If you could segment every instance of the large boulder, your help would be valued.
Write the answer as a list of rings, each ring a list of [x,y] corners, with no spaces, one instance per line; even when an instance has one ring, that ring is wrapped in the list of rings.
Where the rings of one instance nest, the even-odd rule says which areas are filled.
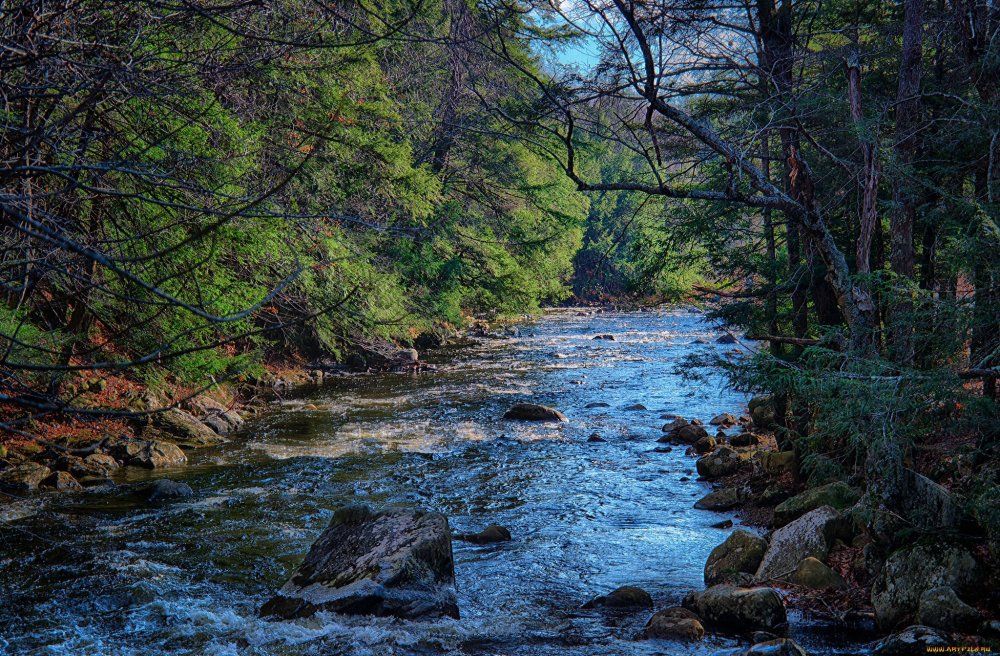
[[[746,588],[727,585],[717,585],[700,592],[691,592],[684,599],[683,606],[695,613],[706,623],[719,628],[743,633],[758,630],[774,630],[787,622],[785,609],[780,595],[773,589],[765,587]]]
[[[187,462],[186,456],[176,444],[159,440],[135,440],[123,438],[112,442],[107,445],[110,455],[128,465],[152,469],[183,465]]]
[[[934,648],[944,648],[955,645],[949,635],[934,628],[918,625],[913,625],[887,637],[880,641],[872,653],[876,656],[926,656]]]
[[[810,512],[773,533],[768,549],[764,555],[756,574],[756,579],[761,581],[776,580],[787,580],[797,569],[800,562],[809,556],[824,561],[833,542],[842,529],[842,518],[838,510],[825,506]]]
[[[207,426],[220,435],[224,435],[237,430],[243,426],[245,422],[239,414],[233,411],[227,410],[217,410],[205,415],[202,420]]]
[[[586,603],[583,607],[587,609],[600,607],[613,608],[646,607],[650,608],[653,607],[653,601],[650,595],[644,590],[638,587],[632,586],[623,586],[618,588],[606,595],[598,596]]]
[[[707,435],[694,442],[693,447],[696,454],[706,454],[711,452],[716,448],[717,444],[716,439],[709,435]]]
[[[718,450],[699,459],[696,463],[696,468],[700,476],[710,480],[733,474],[745,466],[748,459],[742,454],[727,447],[720,447]]]
[[[979,581],[980,569],[973,554],[961,545],[939,544],[920,544],[899,550],[890,555],[872,584],[871,599],[878,625],[884,630],[890,630],[911,623],[915,620],[921,596],[928,590],[945,586],[960,594],[970,592]]]
[[[217,445],[224,440],[212,429],[189,413],[178,408],[171,408],[155,416],[155,426],[166,435],[161,437],[178,445],[196,448]]]
[[[813,557],[807,557],[801,561],[791,578],[792,583],[817,590],[835,589],[844,587],[846,583],[839,573],[835,571],[818,559]]]
[[[364,506],[344,508],[336,513],[330,525],[313,545],[301,566],[276,595],[261,608],[260,615],[274,615],[284,618],[307,617],[320,610],[340,613],[413,618],[428,616],[458,616],[451,538],[446,516],[439,514],[396,509],[375,512]]]
[[[649,639],[666,639],[694,641],[699,641],[704,637],[705,631],[700,619],[696,614],[685,608],[679,607],[672,607],[660,611],[654,614],[647,623],[642,636]]]
[[[669,434],[681,428],[691,424],[686,419],[679,417],[673,417],[671,421],[670,421],[662,426],[662,431]],[[661,439],[660,441],[664,441],[669,438],[669,435]],[[669,415],[664,415],[663,418],[672,417]]]
[[[979,611],[962,601],[951,587],[941,586],[927,590],[921,595],[918,606],[917,619],[919,624],[929,626],[947,631],[974,632],[982,621]]]
[[[725,541],[713,549],[706,562],[704,569],[704,580],[707,587],[723,583],[732,583],[746,578],[755,573],[768,546],[767,541],[760,537],[739,529],[732,532]]]
[[[694,508],[703,510],[722,511],[736,507],[742,501],[742,496],[740,488],[734,487],[723,487],[709,493],[700,499],[694,504]]]
[[[842,510],[854,505],[861,497],[860,493],[841,480],[821,486],[807,490],[780,503],[774,510],[774,527],[780,527],[805,514],[822,506],[829,506],[838,510]]]
[[[504,414],[503,419],[508,420],[537,421],[559,421],[563,422],[568,421],[567,417],[559,411],[553,408],[539,404],[525,403],[518,403],[513,406]]]
[[[18,492],[34,490],[46,479],[50,476],[51,470],[47,467],[38,463],[28,461],[6,469],[0,472],[0,489]]]

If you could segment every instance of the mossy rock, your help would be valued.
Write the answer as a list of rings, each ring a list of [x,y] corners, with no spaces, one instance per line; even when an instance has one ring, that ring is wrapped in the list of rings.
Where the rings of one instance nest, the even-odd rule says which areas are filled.
[[[774,519],[774,527],[781,527],[809,512],[823,506],[829,506],[839,510],[843,510],[852,506],[860,499],[861,494],[842,480],[818,487],[807,490],[782,502],[775,508]]]

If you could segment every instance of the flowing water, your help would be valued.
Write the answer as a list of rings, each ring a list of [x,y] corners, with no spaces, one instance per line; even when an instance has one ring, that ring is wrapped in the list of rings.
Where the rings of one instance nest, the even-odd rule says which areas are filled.
[[[428,354],[440,364],[436,373],[344,377],[290,401],[219,448],[191,453],[187,468],[131,476],[165,476],[191,484],[195,498],[154,508],[125,496],[50,496],[41,512],[18,519],[9,505],[0,532],[0,654],[379,655],[469,654],[496,655],[587,655],[706,654],[738,643],[716,635],[697,645],[634,640],[649,612],[614,614],[579,609],[589,598],[628,583],[646,588],[660,607],[677,604],[688,590],[701,587],[705,557],[728,533],[710,526],[728,516],[691,508],[708,489],[693,473],[694,459],[676,448],[668,453],[654,451],[664,412],[707,420],[719,412],[740,412],[746,399],[713,373],[694,383],[675,371],[687,354],[731,350],[714,342],[717,333],[694,312],[681,311],[586,315],[561,310],[522,328],[522,336]],[[508,527],[515,539],[497,545],[454,544],[461,618],[412,622],[325,614],[294,621],[259,620],[256,610],[289,576],[339,506],[357,503],[429,509],[445,513],[456,532],[475,532],[493,522]],[[837,630],[793,617],[792,635],[814,654],[865,653]],[[499,420],[509,404],[523,400],[553,405],[570,416],[565,424],[524,424]],[[615,341],[592,340],[599,333],[613,333]],[[586,441],[596,431],[608,441]],[[649,410],[626,410],[638,402]],[[599,401],[611,407],[586,408]]]

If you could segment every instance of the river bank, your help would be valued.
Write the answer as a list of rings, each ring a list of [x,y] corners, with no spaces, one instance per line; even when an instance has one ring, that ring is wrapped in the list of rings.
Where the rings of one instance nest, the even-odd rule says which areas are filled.
[[[716,453],[749,431],[772,445],[762,427],[747,431],[738,420],[747,400],[714,371],[693,382],[675,369],[688,353],[736,357],[731,344],[716,343],[722,334],[688,311],[596,315],[573,310],[555,313],[502,339],[483,339],[460,349],[427,352],[428,372],[336,377],[270,404],[272,409],[216,446],[189,450],[187,467],[120,470],[112,476],[123,491],[167,478],[191,488],[185,498],[154,503],[117,493],[57,495],[42,512],[4,526],[10,549],[0,565],[3,637],[12,650],[68,654],[103,648],[110,653],[391,654],[708,654],[723,649],[748,650],[754,636],[706,625],[706,635],[698,642],[667,636],[637,641],[652,613],[684,605],[689,593],[705,589],[705,565],[719,545],[738,530],[761,536],[752,505],[713,512],[696,506],[710,490],[701,480],[698,451],[663,426],[679,414],[711,426],[711,419],[731,412],[737,424],[721,430],[711,427]],[[508,528],[512,540],[499,543],[454,542],[457,601],[462,617],[405,622],[319,613],[311,618],[274,622],[257,618],[258,610],[286,581],[339,508],[360,502],[375,507],[421,508],[445,514],[456,534],[476,534],[492,523]],[[785,587],[780,594],[790,604],[788,634],[811,654],[868,654],[875,636],[859,626],[809,615]],[[583,608],[589,601],[626,585],[647,591],[654,609]],[[570,421],[538,423],[500,420],[513,404],[527,401],[558,407]],[[715,479],[721,486],[754,485],[749,468]]]

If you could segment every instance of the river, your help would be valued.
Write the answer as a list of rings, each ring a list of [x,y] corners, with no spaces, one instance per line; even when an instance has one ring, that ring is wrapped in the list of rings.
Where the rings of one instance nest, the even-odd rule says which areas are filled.
[[[648,590],[659,607],[677,604],[687,591],[701,587],[706,556],[728,533],[710,526],[730,516],[691,508],[709,488],[694,475],[694,459],[680,450],[655,452],[665,412],[706,420],[721,412],[739,412],[746,399],[713,371],[696,381],[683,378],[676,368],[691,353],[726,353],[734,347],[714,343],[718,333],[694,311],[585,314],[563,309],[522,327],[520,336],[425,354],[439,366],[436,372],[345,377],[289,400],[221,447],[190,453],[187,468],[152,473],[128,472],[129,480],[160,475],[191,484],[195,498],[154,508],[123,496],[49,496],[42,513],[0,525],[0,654],[119,655],[146,654],[371,656],[442,654],[501,655],[599,655],[706,654],[738,643],[714,634],[698,645],[633,640],[650,614],[646,611],[616,615],[579,609],[586,600],[628,583]],[[461,619],[412,622],[324,614],[293,622],[258,619],[256,610],[289,576],[339,506],[357,503],[425,508],[446,513],[455,532],[476,532],[492,522],[508,527],[515,539],[496,545],[454,544]],[[838,630],[792,616],[792,635],[814,655],[865,653]],[[521,399],[556,406],[571,418],[565,424],[520,424],[499,419],[508,406]],[[602,332],[614,335],[615,341],[591,339]],[[586,441],[596,431],[606,442]],[[639,402],[649,410],[626,410]],[[586,408],[600,401],[611,407]]]

